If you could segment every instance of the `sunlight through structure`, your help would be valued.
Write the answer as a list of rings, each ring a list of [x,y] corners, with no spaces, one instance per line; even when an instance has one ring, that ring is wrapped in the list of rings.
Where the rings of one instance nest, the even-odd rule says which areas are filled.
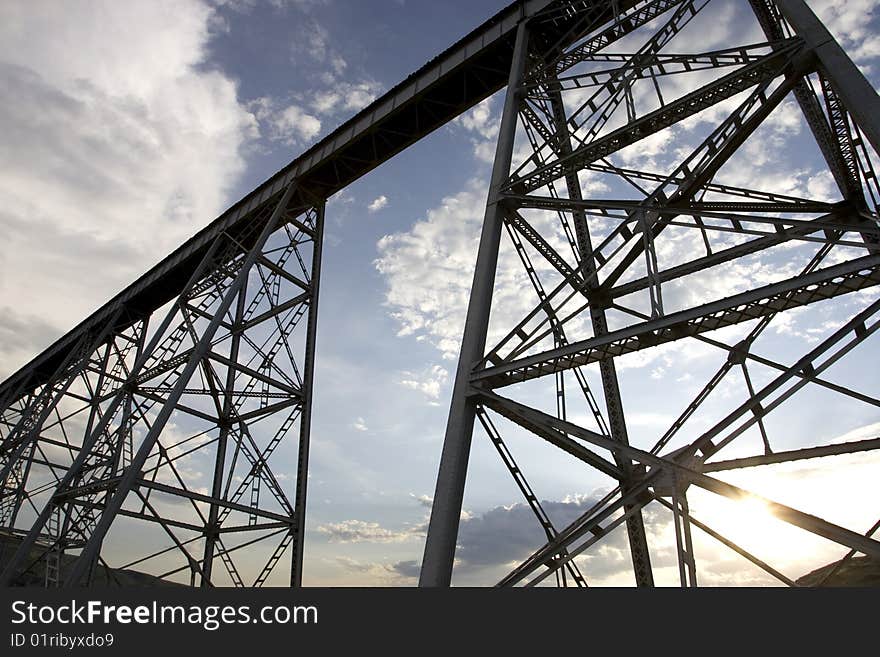
[[[842,475],[880,447],[878,432],[844,441],[793,433],[776,411],[835,397],[875,424],[880,421],[876,362],[859,356],[880,324],[880,231],[875,160],[880,149],[880,97],[803,0],[736,0],[753,14],[754,31],[729,35],[725,47],[700,50],[701,34],[734,0],[523,0],[507,7],[302,154],[0,385],[0,531],[3,535],[2,585],[80,586],[102,578],[124,584],[129,571],[184,585],[302,585],[305,522],[322,245],[327,198],[497,91],[507,90],[421,571],[421,586],[451,585],[474,426],[477,422],[534,516],[545,542],[497,584],[589,586],[593,561],[610,538],[621,535],[635,585],[699,584],[706,539],[782,584],[793,585],[799,573],[785,572],[787,553],[828,544],[836,558],[880,557],[873,502],[841,482],[798,497],[752,473],[810,463],[798,476]],[[546,462],[517,455],[514,441],[530,441],[582,464],[608,493],[565,527],[554,521],[526,476]],[[678,377],[663,392],[672,419],[663,429],[637,432],[626,409],[628,364],[660,354]],[[824,162],[829,184],[793,189],[780,178],[751,176],[756,142],[769,145],[777,172],[796,167],[792,153],[816,151]],[[715,353],[718,366],[705,381],[689,370],[688,349]],[[813,312],[818,330],[792,338],[792,321]],[[497,294],[496,272],[505,270],[518,287],[514,294]],[[653,159],[659,144],[670,145],[674,164]],[[669,531],[652,530],[650,513],[669,519]],[[280,455],[295,459],[295,472],[282,469]],[[210,488],[193,484],[207,471]]]

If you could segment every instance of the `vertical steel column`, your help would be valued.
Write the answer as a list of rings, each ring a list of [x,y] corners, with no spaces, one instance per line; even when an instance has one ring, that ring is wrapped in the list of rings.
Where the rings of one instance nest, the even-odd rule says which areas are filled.
[[[697,587],[696,565],[690,526],[691,522],[687,497],[687,483],[679,477],[677,472],[673,472],[671,493],[672,501],[673,521],[675,533],[680,580],[681,587]]]
[[[597,268],[585,212],[574,211],[573,219],[584,278],[587,286],[592,328],[596,337],[608,334],[607,318],[602,300],[597,293],[599,282],[596,276]],[[629,505],[624,510],[634,512],[627,516],[626,526],[636,586],[654,586],[653,574],[642,512]],[[615,363],[610,357],[600,361],[599,366],[611,437],[618,442],[628,445],[628,434]],[[572,153],[571,137],[566,119],[564,104],[560,93],[554,90],[549,94],[558,141],[558,146],[563,157]],[[633,478],[633,464],[631,460],[615,452],[614,460],[625,476],[621,483],[624,495],[629,491]],[[583,200],[582,192],[576,171],[569,170],[565,177],[567,191],[570,199],[578,201]]]
[[[6,461],[0,473],[0,494],[3,487],[8,487],[8,481],[14,468],[24,465],[9,515],[8,525],[10,530],[14,529],[20,507],[25,498],[25,491],[35,451],[43,425],[50,415],[67,393],[72,384],[82,373],[90,361],[92,355],[108,337],[122,312],[120,307],[111,317],[103,328],[96,333],[86,333],[73,348],[40,393],[31,399],[29,408],[31,415],[23,414],[19,422],[3,443],[4,450],[13,450],[5,455]],[[32,418],[36,404],[45,403],[37,418],[32,422],[31,426],[25,426]],[[10,496],[7,490],[3,498]]]
[[[205,529],[205,543],[203,555],[200,586],[209,587],[213,585],[211,579],[214,554],[219,534],[218,518],[220,509],[217,500],[221,499],[224,476],[225,460],[234,407],[235,364],[238,360],[243,329],[242,324],[245,311],[247,282],[238,293],[230,348],[229,363],[225,384],[222,417],[215,461],[211,495],[213,501],[210,505],[207,525]]]
[[[295,500],[294,505],[294,516],[291,575],[290,582],[292,587],[301,587],[303,562],[306,498],[307,492],[311,418],[313,402],[313,389],[314,365],[317,330],[319,286],[321,268],[325,206],[325,201],[321,201],[316,207],[316,218],[313,239],[312,270],[311,274],[307,332],[305,347],[302,386],[302,411],[300,417],[300,428]]]
[[[132,428],[131,424],[132,407],[134,400],[134,394],[132,390],[120,390],[118,394],[124,395],[121,419],[118,431],[118,444],[114,446],[113,465],[112,472],[116,475],[125,467],[124,458],[126,440],[130,441]],[[135,352],[135,363],[141,358],[146,341],[149,323],[149,315],[140,321],[140,330],[137,336]],[[95,558],[90,562],[85,585],[91,586],[99,564],[101,548],[99,548]],[[92,406],[85,436],[90,434],[98,408],[98,401]],[[70,518],[69,509],[65,519],[65,526],[62,530],[62,536],[66,536],[68,530]],[[97,383],[94,398],[100,399],[100,392],[103,384]],[[106,496],[99,508],[88,511],[90,513],[100,512],[106,503]],[[102,371],[100,381],[104,378],[109,361]],[[112,342],[107,345],[112,346]]]
[[[521,81],[525,72],[528,47],[528,29],[524,18],[518,26],[495,157],[464,331],[433,502],[420,577],[419,586],[446,586],[450,584],[477,402],[467,394],[473,369],[484,354],[504,213],[501,203],[501,188],[509,177],[516,131]]]

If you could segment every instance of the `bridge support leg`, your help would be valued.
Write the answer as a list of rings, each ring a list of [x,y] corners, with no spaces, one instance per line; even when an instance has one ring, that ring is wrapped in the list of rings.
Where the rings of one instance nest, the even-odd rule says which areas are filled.
[[[306,500],[307,492],[311,418],[313,405],[313,383],[317,328],[319,286],[321,271],[322,251],[325,214],[325,204],[323,200],[316,208],[310,291],[302,386],[303,393],[302,410],[301,414],[294,509],[294,524],[292,528],[292,559],[290,583],[292,587],[302,587],[302,582]]]
[[[469,394],[470,378],[473,367],[482,358],[485,347],[503,218],[501,187],[509,176],[516,129],[519,99],[519,87],[525,71],[528,42],[528,31],[524,20],[518,28],[499,134],[471,293],[435,492],[420,578],[420,586],[450,586],[450,583],[477,402]]]

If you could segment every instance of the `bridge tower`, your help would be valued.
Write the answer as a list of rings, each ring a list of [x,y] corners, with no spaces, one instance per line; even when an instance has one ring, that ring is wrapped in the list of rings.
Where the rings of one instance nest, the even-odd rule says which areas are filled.
[[[817,385],[876,409],[878,399],[824,378],[824,372],[878,329],[878,186],[872,159],[880,147],[880,102],[875,91],[803,0],[751,0],[739,4],[752,12],[758,37],[700,51],[692,46],[705,40],[688,27],[712,28],[704,17],[719,2],[658,0],[647,2],[572,2],[541,11],[519,23],[421,573],[421,586],[450,585],[472,433],[478,420],[544,531],[547,542],[500,581],[499,585],[536,585],[553,576],[558,583],[585,585],[576,557],[620,527],[625,530],[635,585],[653,586],[652,551],[644,517],[648,505],[671,513],[680,584],[698,583],[691,527],[697,526],[786,584],[787,577],[690,514],[687,494],[695,489],[738,500],[751,495],[713,474],[878,448],[877,439],[786,450],[773,434],[771,413],[804,387]],[[644,444],[632,444],[620,369],[635,356],[667,353],[667,369],[685,376],[689,363],[681,344],[710,347],[723,355],[716,373],[675,410],[675,420]],[[782,106],[800,112],[835,184],[834,198],[812,198],[761,185],[738,184],[749,164],[741,153]],[[605,477],[608,493],[565,527],[556,527],[524,476],[541,463],[514,460],[505,432],[549,443]],[[835,318],[826,334],[784,364],[765,352],[763,338],[792,311],[813,304],[831,304]],[[765,507],[790,524],[856,552],[880,557],[880,543],[864,534],[768,500]],[[648,161],[645,144],[658,137],[679,138],[706,116],[701,140],[679,146],[676,160],[659,172],[627,163]],[[524,271],[518,296],[509,291],[493,303],[500,250],[506,245]],[[728,291],[705,294],[705,282],[757,261],[773,272],[763,281],[745,278]],[[699,413],[737,376],[737,404],[707,423]],[[565,40],[545,39],[543,27],[558,20],[570,26]],[[732,443],[743,458],[721,460]],[[851,293],[859,293],[860,303],[841,302]]]

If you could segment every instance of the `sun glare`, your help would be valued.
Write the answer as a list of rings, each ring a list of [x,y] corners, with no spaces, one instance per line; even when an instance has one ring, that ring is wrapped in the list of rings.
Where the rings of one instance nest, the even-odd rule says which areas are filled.
[[[757,497],[751,496],[736,500],[709,495],[702,495],[699,504],[695,498],[692,508],[695,518],[712,518],[711,525],[714,530],[759,558],[784,571],[791,569],[790,575],[800,576],[804,567],[798,564],[810,561],[810,556],[817,554],[816,538],[774,516],[766,502]]]
[[[876,521],[876,509],[868,500],[876,499],[877,485],[875,474],[880,455],[869,453],[835,457],[833,461],[819,460],[732,472],[718,473],[713,476],[756,494],[736,500],[720,496],[694,486],[688,487],[687,497],[693,517],[707,524],[712,529],[794,580],[846,553],[845,547],[795,526],[775,516],[764,500],[780,503],[854,531],[863,532]],[[731,560],[750,571],[753,567],[696,528],[694,534],[697,563],[709,564],[714,559]],[[712,575],[706,575],[702,583],[709,584]]]

